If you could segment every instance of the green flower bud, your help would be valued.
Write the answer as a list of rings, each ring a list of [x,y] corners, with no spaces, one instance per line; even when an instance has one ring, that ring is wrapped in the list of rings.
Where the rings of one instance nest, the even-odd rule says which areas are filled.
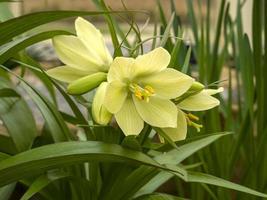
[[[67,88],[68,93],[72,95],[80,95],[88,92],[99,86],[102,82],[106,80],[107,76],[107,74],[103,72],[98,72],[81,78],[77,80],[70,83]]]
[[[92,114],[94,121],[98,123],[99,124],[103,125],[107,125],[110,121],[112,117],[112,115],[103,105],[104,100],[106,92],[107,82],[102,82],[104,83],[101,83],[97,90],[93,100],[92,107]]]
[[[195,82],[197,81],[193,82],[193,83],[190,88],[189,91],[195,92],[199,92],[205,88],[205,86],[199,82]]]

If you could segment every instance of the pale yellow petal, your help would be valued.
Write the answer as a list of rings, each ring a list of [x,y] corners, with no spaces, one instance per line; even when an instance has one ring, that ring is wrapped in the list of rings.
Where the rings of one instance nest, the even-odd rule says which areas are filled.
[[[177,141],[184,140],[186,138],[187,132],[187,123],[185,115],[180,109],[178,109],[177,122],[177,127],[175,128],[162,128],[162,129],[173,141]]]
[[[77,37],[73,36],[67,36],[61,35],[63,36],[57,36],[53,38],[53,45],[58,56],[61,61],[67,65],[76,68],[80,70],[92,72],[100,71],[104,71],[103,65],[102,61],[97,59],[90,54],[90,53],[84,45]]]
[[[210,109],[215,107],[219,105],[220,103],[220,101],[214,97],[210,96],[207,92],[206,90],[202,90],[201,92],[195,95],[193,95],[187,98],[181,102],[177,105],[180,109],[190,111],[201,111]]]
[[[128,92],[125,84],[119,81],[114,81],[110,83],[109,83],[107,87],[106,95],[105,97],[104,104],[108,111],[112,113],[117,113],[121,108],[128,94]]]
[[[53,78],[63,82],[70,83],[76,80],[85,76],[89,75],[90,73],[85,71],[79,70],[72,67],[66,66],[60,66],[47,70],[46,72],[49,76]]]
[[[162,99],[154,97],[150,97],[149,103],[144,100],[141,100],[137,99],[133,94],[133,98],[137,111],[140,115],[143,120],[149,124],[156,127],[176,127],[177,123],[177,109],[174,103],[173,103],[169,100]]]
[[[110,69],[108,73],[108,77],[107,78],[108,82],[113,82],[111,81],[117,80],[124,81],[122,80],[128,79],[130,80],[134,70],[133,65],[135,60],[132,58],[120,57],[116,57],[112,63],[110,67]]]
[[[162,71],[162,70],[166,69],[170,61],[171,57],[167,50],[166,50],[161,47],[159,47],[148,53],[143,55],[141,55],[136,58],[135,67],[135,76],[139,76],[149,74],[156,72]]]
[[[107,82],[102,82],[104,83],[101,83],[97,89],[97,90],[94,97],[92,104],[92,114],[94,121],[98,123],[99,124],[103,125],[107,125],[110,121],[112,117],[112,115],[103,105],[106,92],[106,88],[108,84]]]
[[[221,87],[217,89],[205,89],[205,92],[209,95],[214,95],[218,93],[220,93],[224,91],[224,89],[225,88]]]
[[[127,98],[124,103],[122,107],[119,111],[119,112],[115,114],[115,118],[120,128],[121,128],[123,132],[126,136],[131,135],[137,135],[141,132],[142,128],[143,130],[144,122],[136,110],[135,106],[131,98]]]
[[[140,78],[140,82],[144,85],[148,85],[152,87],[154,90],[155,94],[159,96],[161,98],[168,99],[172,99],[180,96],[186,92],[190,87],[193,83],[194,79],[189,76],[178,71],[174,69],[168,68],[158,73],[150,75]]]
[[[83,42],[90,52],[90,54],[95,55],[93,56],[97,57],[102,60],[105,65],[109,66],[112,62],[112,58],[106,46],[102,35],[100,31],[92,24],[86,20],[80,17],[78,17],[75,21],[75,26],[77,35],[82,42]]]

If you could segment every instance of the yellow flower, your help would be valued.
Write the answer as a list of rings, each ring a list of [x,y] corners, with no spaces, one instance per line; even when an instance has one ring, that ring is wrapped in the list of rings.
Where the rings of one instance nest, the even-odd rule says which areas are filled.
[[[198,117],[190,113],[192,111],[202,111],[211,109],[219,105],[220,101],[214,97],[211,96],[218,93],[223,92],[223,88],[221,87],[217,89],[202,89],[205,87],[200,85],[203,85],[195,81],[191,88],[196,87],[200,89],[201,90],[197,91],[189,90],[189,96],[177,104],[178,115],[177,116],[177,127],[175,128],[165,128],[161,129],[174,141],[177,141],[182,140],[186,138],[187,130],[187,125],[195,127],[199,132],[201,127],[202,129],[202,125],[195,123],[199,120]],[[183,112],[188,110],[188,113]],[[195,91],[195,94],[191,94],[194,93]],[[186,93],[185,96],[187,95]]]
[[[108,111],[114,114],[116,120],[125,135],[138,135],[143,128],[144,122],[156,127],[177,127],[177,110],[175,104],[169,99],[172,99],[182,95],[189,89],[193,82],[192,78],[182,73],[167,67],[170,61],[170,56],[168,52],[162,48],[158,48],[146,54],[139,56],[136,59],[130,58],[117,57],[111,65],[107,78],[108,82],[104,104]]]
[[[48,75],[60,81],[64,82],[69,83],[68,92],[72,94],[81,94],[87,92],[95,87],[97,87],[102,81],[106,80],[106,74],[108,71],[113,59],[105,45],[103,37],[99,30],[95,28],[92,24],[80,17],[75,20],[75,27],[77,36],[64,35],[53,37],[53,45],[57,54],[59,58],[64,64],[63,66],[60,66],[47,71]]]

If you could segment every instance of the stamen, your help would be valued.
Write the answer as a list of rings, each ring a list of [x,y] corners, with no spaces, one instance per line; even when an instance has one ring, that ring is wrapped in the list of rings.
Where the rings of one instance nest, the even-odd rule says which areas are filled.
[[[194,122],[193,121],[193,120],[198,121],[199,119],[198,117],[190,113],[186,114],[185,113],[187,122],[188,125],[193,127],[196,128],[197,132],[200,132],[200,129],[204,127],[203,126],[202,124],[198,124]]]
[[[145,91],[149,94],[151,95],[155,93],[154,89],[150,86],[148,85],[145,86]]]
[[[186,115],[190,118],[189,119],[197,121],[199,120],[199,116],[198,118],[197,116],[190,113],[189,113]]]
[[[130,84],[129,88],[131,92],[133,92],[136,97],[140,100],[146,100],[144,101],[149,102],[149,97],[150,97],[154,95],[154,90],[151,86],[147,85],[143,88],[137,84],[133,83],[134,84]]]

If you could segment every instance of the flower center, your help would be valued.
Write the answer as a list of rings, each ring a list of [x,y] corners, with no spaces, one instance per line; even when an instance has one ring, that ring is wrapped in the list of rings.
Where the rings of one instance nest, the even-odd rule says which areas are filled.
[[[190,113],[187,114],[185,114],[186,116],[187,123],[188,125],[193,127],[196,128],[197,132],[200,132],[200,128],[204,127],[202,126],[204,125],[198,124],[192,121],[198,121],[199,119],[198,117]]]
[[[146,84],[144,88],[139,85],[135,83],[131,83],[129,86],[130,91],[140,100],[146,100],[144,101],[149,102],[149,98],[155,94],[154,90],[151,86],[147,85]]]

